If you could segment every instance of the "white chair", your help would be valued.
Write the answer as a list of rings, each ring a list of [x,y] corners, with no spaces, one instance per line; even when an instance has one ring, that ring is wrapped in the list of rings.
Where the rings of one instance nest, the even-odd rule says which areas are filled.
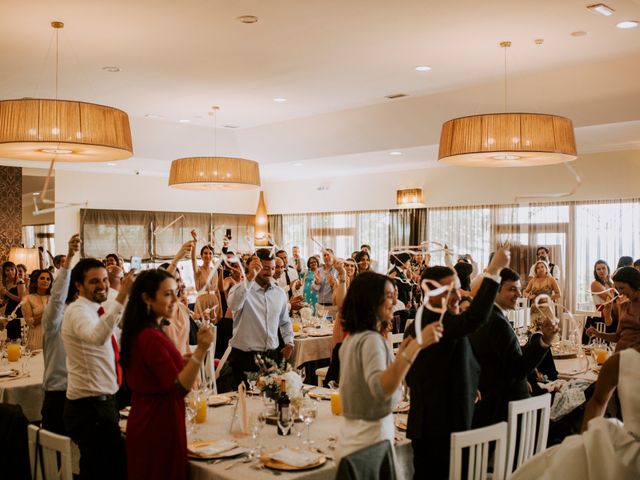
[[[323,385],[324,379],[325,379],[328,372],[328,367],[320,367],[322,368],[317,368],[315,371],[317,378],[317,386],[322,387]]]
[[[232,347],[229,345],[225,351],[217,366],[215,370],[215,378],[218,379],[225,364],[226,363],[231,352]]]
[[[450,471],[449,480],[459,480],[463,478],[470,480],[486,480],[489,468],[489,457],[490,443],[495,441],[495,449],[493,453],[493,473],[491,479],[496,480],[504,480],[507,427],[506,421],[497,424],[473,430],[451,434]],[[462,472],[463,449],[469,448],[467,472]]]
[[[512,472],[534,455],[546,449],[549,427],[551,395],[547,394],[516,401],[510,401],[508,409],[508,434],[506,471],[505,478],[508,480],[511,476]],[[516,456],[516,444],[519,448]]]
[[[30,460],[32,480],[72,480],[73,476],[72,471],[71,438],[65,436],[59,435],[37,427],[33,425],[29,425],[28,430],[28,444]],[[36,460],[36,451],[38,457]]]

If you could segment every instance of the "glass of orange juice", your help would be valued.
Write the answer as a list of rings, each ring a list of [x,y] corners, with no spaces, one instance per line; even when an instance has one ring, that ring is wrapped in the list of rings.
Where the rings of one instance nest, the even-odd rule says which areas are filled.
[[[6,348],[8,361],[11,362],[16,362],[20,359],[21,355],[21,348],[19,344],[17,343],[9,343]]]
[[[296,321],[292,323],[293,329],[293,331],[296,333],[300,331],[300,323]]]
[[[195,408],[196,412],[195,419],[195,423],[205,423],[207,418],[207,410],[208,406],[207,401],[207,390],[201,390],[194,393]]]
[[[330,397],[331,403],[331,411],[333,415],[342,415],[342,406],[340,394],[338,391],[334,391],[336,392],[332,392]]]

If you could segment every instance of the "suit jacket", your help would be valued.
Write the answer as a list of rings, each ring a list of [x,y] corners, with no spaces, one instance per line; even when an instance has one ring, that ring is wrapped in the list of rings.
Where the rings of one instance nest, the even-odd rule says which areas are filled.
[[[539,333],[533,334],[526,346],[521,348],[517,337],[513,329],[499,307],[494,306],[488,322],[469,337],[475,355],[481,367],[479,387],[482,399],[476,406],[473,424],[474,429],[507,420],[508,412],[508,403],[513,400],[519,400],[529,397],[526,376],[534,370],[549,350],[541,344],[542,337]]]
[[[469,430],[471,426],[475,398],[480,372],[480,367],[474,356],[467,336],[482,326],[488,319],[499,286],[495,281],[485,278],[476,296],[468,310],[459,316],[446,312],[443,320],[444,332],[440,342],[421,351],[416,358],[406,377],[410,392],[411,398],[407,429],[407,437],[413,440],[436,440],[448,442],[452,432]],[[425,309],[423,316],[423,326],[438,320],[439,314]],[[407,328],[405,335],[415,336],[415,322]]]

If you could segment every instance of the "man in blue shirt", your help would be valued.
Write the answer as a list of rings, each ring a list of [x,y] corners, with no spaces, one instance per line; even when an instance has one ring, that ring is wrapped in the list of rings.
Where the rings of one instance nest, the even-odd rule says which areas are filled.
[[[239,283],[231,288],[227,302],[233,313],[233,335],[230,341],[231,351],[229,361],[233,374],[233,387],[246,379],[245,371],[257,371],[258,367],[255,363],[255,355],[260,354],[278,361],[282,358],[289,359],[293,350],[293,330],[288,313],[287,294],[273,282],[273,274],[275,270],[275,260],[268,249],[259,249],[247,269],[247,281]],[[278,351],[279,341],[278,331],[281,335],[285,347]]]

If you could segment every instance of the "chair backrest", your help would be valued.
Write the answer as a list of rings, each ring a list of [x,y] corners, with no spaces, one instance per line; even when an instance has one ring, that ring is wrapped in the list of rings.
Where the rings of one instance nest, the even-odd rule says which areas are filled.
[[[229,345],[225,351],[221,359],[220,359],[215,371],[215,377],[217,380],[220,376],[222,370],[231,352],[232,347]]]
[[[516,401],[510,401],[508,409],[508,437],[506,471],[505,478],[509,480],[512,472],[534,455],[546,449],[549,427],[551,395],[547,394]]]
[[[391,444],[389,440],[385,440],[369,446],[345,456],[341,459],[337,469],[336,480],[354,480],[359,479],[382,480],[396,480],[396,474]]]
[[[212,390],[214,394],[217,394],[216,376],[214,374],[214,361],[215,347],[217,336],[217,329],[214,325],[212,328],[214,338],[208,350],[203,359],[203,362],[200,368],[200,375],[203,385]]]
[[[397,333],[393,334],[389,334],[389,339],[391,343],[395,346],[395,344],[397,344],[402,343],[404,335],[403,333]]]
[[[451,438],[450,467],[449,480],[459,480],[465,478],[469,480],[483,480],[487,478],[489,467],[490,444],[495,441],[495,449],[493,453],[493,480],[503,480],[504,474],[507,428],[507,422],[502,422],[497,424],[464,432],[452,433]],[[463,449],[469,448],[468,455],[467,472],[462,472]]]
[[[28,431],[29,452],[31,467],[32,480],[72,480],[73,476],[72,472],[71,439],[65,436],[59,435],[29,424]],[[36,451],[39,458],[36,460]]]

